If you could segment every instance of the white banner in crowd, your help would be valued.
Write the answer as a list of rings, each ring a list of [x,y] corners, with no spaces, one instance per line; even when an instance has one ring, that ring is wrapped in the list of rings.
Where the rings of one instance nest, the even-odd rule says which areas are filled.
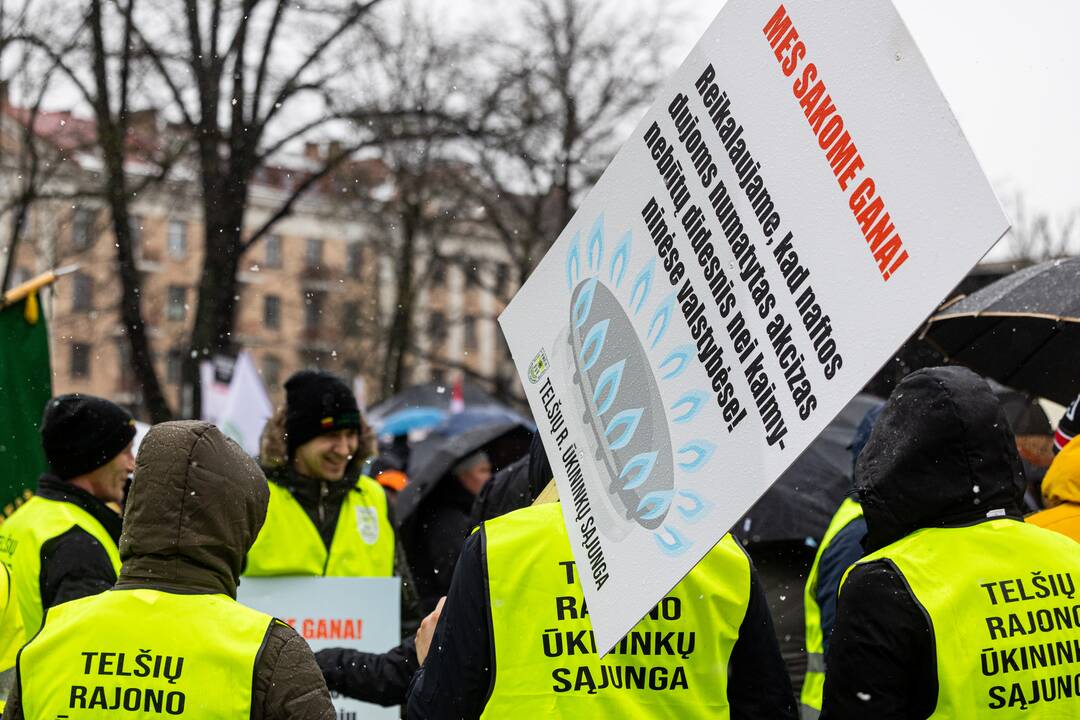
[[[1009,227],[999,204],[911,37],[889,0],[730,0],[685,61],[500,320],[552,462],[598,649],[605,653],[680,580],[789,465]]]
[[[256,578],[243,577],[238,590],[238,601],[250,607],[272,615],[291,625],[308,643],[315,652],[325,648],[342,647],[374,653],[386,652],[400,643],[400,578],[302,577]],[[386,708],[335,695],[334,702],[338,718],[377,718],[393,720],[400,716],[397,707]]]
[[[237,442],[249,455],[258,456],[260,436],[267,421],[273,413],[273,407],[261,378],[249,353],[241,352],[237,359],[225,399],[222,405],[217,423],[223,432]]]

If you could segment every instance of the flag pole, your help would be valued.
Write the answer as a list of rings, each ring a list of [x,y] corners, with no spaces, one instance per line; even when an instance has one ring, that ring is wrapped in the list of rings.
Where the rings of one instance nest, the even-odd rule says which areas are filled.
[[[73,264],[45,272],[7,291],[0,300],[0,310],[5,308],[24,299],[36,291],[53,283],[60,277],[74,272],[79,269],[79,265]]]

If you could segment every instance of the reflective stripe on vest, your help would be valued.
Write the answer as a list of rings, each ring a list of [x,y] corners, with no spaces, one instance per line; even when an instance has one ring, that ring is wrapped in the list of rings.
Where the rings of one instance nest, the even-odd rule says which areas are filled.
[[[808,576],[804,591],[805,643],[807,654],[807,667],[800,700],[801,704],[800,713],[802,720],[813,720],[820,714],[825,676],[824,643],[820,617],[820,607],[817,602],[819,564],[826,550],[839,532],[853,521],[863,516],[862,505],[854,500],[848,498],[843,501],[834,515],[823,537]]]
[[[2,712],[14,680],[17,654],[25,639],[24,631],[17,603],[13,593],[9,572],[4,564],[0,562],[0,712]]]
[[[750,565],[745,552],[727,534],[680,583],[601,661],[596,655],[590,622],[572,562],[572,553],[558,502],[520,510],[484,523],[486,565],[495,656],[495,685],[482,717],[627,718],[638,717],[729,718],[727,693],[728,661],[749,603]]]
[[[1080,717],[1080,596],[1077,591],[1080,580],[1080,545],[1065,536],[1015,520],[997,519],[967,527],[922,529],[864,558],[855,565],[887,559],[896,567],[930,620],[936,652],[938,695],[933,719],[1023,718],[1027,720],[1052,720]]]
[[[185,717],[202,720],[247,720],[251,715],[252,685],[256,660],[274,618],[246,607],[223,595],[183,595],[143,589],[110,591],[51,607],[40,633],[22,650],[18,661],[22,709],[26,720],[137,718]]]
[[[35,496],[25,503],[0,526],[0,557],[10,569],[27,641],[37,632],[41,625],[43,610],[40,585],[42,548],[45,543],[77,526],[85,531],[98,541],[106,552],[115,572],[119,574],[121,563],[116,543],[97,519],[75,504]]]
[[[315,575],[330,576],[386,577],[394,574],[394,532],[389,522],[385,491],[372,479],[362,475],[342,503],[329,554],[318,530],[305,511],[288,490],[274,483],[270,483],[270,499],[266,520],[257,539],[248,554],[245,574],[251,576]]]

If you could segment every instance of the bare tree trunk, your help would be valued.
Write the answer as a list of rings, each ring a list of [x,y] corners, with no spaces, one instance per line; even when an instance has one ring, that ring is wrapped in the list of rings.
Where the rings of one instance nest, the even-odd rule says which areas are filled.
[[[409,371],[407,357],[412,339],[415,287],[414,259],[421,209],[409,204],[401,216],[401,243],[397,259],[395,298],[392,319],[387,337],[383,368],[382,397],[388,397],[403,389],[408,381]]]

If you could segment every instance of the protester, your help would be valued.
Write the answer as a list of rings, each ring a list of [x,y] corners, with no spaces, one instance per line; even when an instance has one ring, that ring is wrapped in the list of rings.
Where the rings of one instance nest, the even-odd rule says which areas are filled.
[[[9,572],[4,564],[0,563],[0,713],[3,709],[14,679],[14,670],[18,652],[25,640],[24,630],[17,603],[13,595]]]
[[[1055,458],[1042,482],[1043,501],[1047,509],[1028,517],[1026,522],[1061,533],[1080,542],[1080,439],[1072,439]]]
[[[114,590],[52,608],[40,633],[23,649],[19,657],[17,682],[3,719],[52,720],[57,717],[158,717],[164,714],[201,718],[251,718],[255,720],[329,720],[337,716],[308,644],[288,625],[234,602],[242,562],[265,517],[269,494],[263,473],[239,446],[207,422],[165,422],[150,429],[140,450],[120,544],[123,567]]]
[[[1077,397],[1068,408],[1060,420],[1054,436],[1054,452],[1061,452],[1065,447],[1076,435],[1080,434],[1080,394]]]
[[[836,598],[842,578],[847,569],[863,556],[862,542],[866,535],[866,527],[862,507],[856,497],[845,498],[834,515],[823,537],[808,576],[804,592],[805,640],[807,656],[806,671],[800,697],[800,715],[803,720],[814,720],[820,714],[825,673],[825,658],[835,618]],[[883,405],[877,405],[868,411],[858,425],[850,447],[853,471],[859,456],[869,439],[872,428],[882,410]]]
[[[983,380],[965,368],[949,367],[917,371],[901,381],[890,397],[856,466],[856,488],[866,516],[868,554],[849,571],[839,593],[836,622],[828,648],[822,719],[874,718],[884,720],[938,717],[1062,718],[1075,715],[1073,673],[1063,673],[1055,661],[1037,662],[1022,651],[1080,643],[1080,626],[1058,623],[1026,626],[1026,618],[1038,614],[1053,618],[1052,607],[1068,605],[1066,579],[1080,577],[1080,555],[1073,540],[1022,522],[1019,508],[1025,484],[1015,442],[998,401]]]
[[[39,477],[37,493],[0,526],[0,556],[10,570],[27,640],[40,628],[44,610],[64,602],[103,592],[115,584],[121,563],[117,546],[122,528],[121,518],[109,503],[119,506],[123,501],[126,481],[135,464],[130,447],[135,434],[134,419],[125,410],[103,398],[76,394],[59,396],[46,403],[40,435],[50,470]]]
[[[460,460],[424,499],[411,523],[410,543],[406,550],[413,576],[416,581],[422,609],[426,613],[433,609],[440,598],[448,591],[456,563],[465,539],[473,527],[470,520],[476,498],[492,476],[492,465],[486,453],[474,452]]]
[[[620,645],[601,662],[596,654],[558,502],[521,509],[485,523],[466,541],[432,638],[423,625],[417,639],[418,653],[427,655],[410,688],[406,714],[412,719],[502,717],[520,714],[564,717],[702,717],[795,718],[795,704],[763,593],[747,555],[728,534],[660,604],[665,609],[643,619],[629,637],[671,637],[671,652],[645,656]],[[581,639],[576,649],[562,645],[564,637]],[[660,617],[672,617],[677,611],[681,618],[676,624]]]
[[[337,576],[389,576],[394,573],[395,539],[385,493],[377,483],[357,471],[364,458],[357,456],[364,427],[356,400],[350,388],[334,375],[320,371],[303,370],[293,375],[285,384],[286,398],[283,419],[285,443],[284,464],[275,464],[272,458],[264,458],[263,465],[270,483],[270,501],[266,524],[248,555],[245,574],[253,576],[310,575]]]
[[[370,469],[367,474],[378,482],[384,489],[393,508],[398,494],[408,484],[408,478],[406,472],[409,455],[408,435],[400,434],[393,437],[391,442],[384,446],[380,444],[378,454],[370,461]]]

